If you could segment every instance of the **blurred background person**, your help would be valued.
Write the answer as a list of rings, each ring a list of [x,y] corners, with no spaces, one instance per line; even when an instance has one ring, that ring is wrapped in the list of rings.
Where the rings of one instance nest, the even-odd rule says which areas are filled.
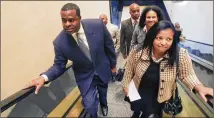
[[[139,24],[136,26],[132,36],[131,45],[130,49],[132,49],[132,48],[137,46],[138,44],[143,45],[143,42],[145,38],[146,34],[146,33],[155,23],[164,19],[164,16],[162,10],[157,6],[149,6],[144,8],[140,17]]]
[[[101,14],[99,17],[99,19],[101,19],[103,21],[112,37],[114,44],[115,49],[117,56],[119,54],[120,42],[120,32],[118,26],[113,24],[109,22],[108,23],[108,19],[106,15],[105,14]]]
[[[106,15],[105,14],[101,14],[99,17],[99,19],[101,19],[106,26],[111,36],[114,43],[115,52],[116,52],[118,58],[119,53],[120,41],[119,37],[120,39],[120,34],[118,26],[115,25],[110,23],[109,21],[108,23],[108,19]],[[116,75],[116,72],[112,73],[112,75],[111,79],[114,83],[116,81],[116,77],[115,79]]]
[[[177,38],[176,38],[179,43],[181,41],[182,43],[185,39],[185,38],[182,34],[183,29],[179,27],[181,26],[180,25],[177,21],[175,24],[175,28],[177,36]]]
[[[133,3],[130,5],[129,12],[131,16],[131,18],[129,18],[121,22],[120,39],[120,50],[124,59],[126,59],[129,53],[130,49],[131,42],[133,33],[134,30],[136,25],[137,25],[139,21],[140,9],[139,5],[135,3]]]

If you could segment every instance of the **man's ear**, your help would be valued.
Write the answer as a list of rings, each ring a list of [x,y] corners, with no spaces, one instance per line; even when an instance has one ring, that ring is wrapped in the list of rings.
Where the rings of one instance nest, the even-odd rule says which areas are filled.
[[[81,20],[81,16],[79,16],[80,21]]]

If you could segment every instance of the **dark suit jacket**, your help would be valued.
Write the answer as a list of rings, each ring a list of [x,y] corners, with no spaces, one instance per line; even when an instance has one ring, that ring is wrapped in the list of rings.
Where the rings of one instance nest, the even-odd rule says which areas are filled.
[[[85,19],[81,21],[88,43],[92,60],[92,62],[86,57],[79,47],[77,43],[71,34],[69,34],[64,30],[62,30],[56,38],[53,43],[54,47],[55,55],[54,63],[52,67],[47,71],[43,74],[47,75],[50,81],[58,77],[62,74],[64,73],[66,65],[68,60],[70,60],[74,63],[72,65],[77,84],[79,88],[82,95],[84,96],[89,88],[90,86],[96,70],[96,72],[104,83],[108,83],[110,79],[111,75],[111,68],[117,67],[116,66],[116,56],[113,42],[110,34],[101,20],[97,19]]]
[[[131,40],[132,40],[132,36],[134,29],[132,23],[131,18],[128,19],[121,22],[120,40],[120,50],[123,55],[128,55],[128,54],[130,50]]]
[[[138,25],[137,25],[134,30],[133,33],[131,42],[130,49],[138,47],[138,45],[141,45],[142,48],[142,46],[146,36],[146,31],[145,33],[144,28],[142,28]]]

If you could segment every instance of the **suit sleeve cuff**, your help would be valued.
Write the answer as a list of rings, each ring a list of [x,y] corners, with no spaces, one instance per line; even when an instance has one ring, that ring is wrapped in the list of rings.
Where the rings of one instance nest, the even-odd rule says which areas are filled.
[[[41,76],[45,79],[45,83],[46,82],[48,81],[48,77],[46,75],[42,74]]]

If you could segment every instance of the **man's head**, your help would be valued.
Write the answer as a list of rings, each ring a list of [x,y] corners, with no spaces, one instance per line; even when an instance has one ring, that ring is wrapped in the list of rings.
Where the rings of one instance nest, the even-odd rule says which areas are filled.
[[[133,2],[130,6],[129,12],[131,16],[131,18],[134,18],[132,19],[137,20],[139,17],[140,13],[140,9],[138,4],[134,3]]]
[[[108,22],[108,19],[106,15],[105,14],[101,14],[99,17],[99,19],[100,19],[104,22],[105,26]]]
[[[180,25],[177,21],[175,24],[175,28],[180,28]]]
[[[69,33],[71,33],[78,32],[78,31],[80,27],[80,22],[81,18],[80,11],[79,7],[75,4],[71,3],[68,3],[64,5],[61,9],[60,13],[61,15],[62,25],[64,29],[65,30]]]

